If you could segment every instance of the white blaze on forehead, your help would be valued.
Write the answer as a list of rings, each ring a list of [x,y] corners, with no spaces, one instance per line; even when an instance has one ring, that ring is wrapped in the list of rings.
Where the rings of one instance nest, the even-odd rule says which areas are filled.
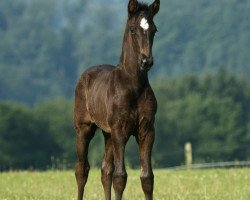
[[[144,30],[144,31],[148,30],[149,26],[147,19],[145,19],[144,16],[141,20],[140,25]]]

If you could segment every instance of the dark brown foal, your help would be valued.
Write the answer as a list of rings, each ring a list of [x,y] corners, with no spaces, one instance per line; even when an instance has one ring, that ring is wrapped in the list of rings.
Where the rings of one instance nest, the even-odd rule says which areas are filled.
[[[76,87],[75,94],[74,123],[77,134],[76,139],[77,154],[76,177],[78,188],[78,200],[83,200],[84,187],[87,181],[89,171],[88,154],[88,150],[89,144],[95,133],[97,127],[103,130],[103,134],[105,139],[105,153],[102,164],[102,175],[101,179],[105,193],[105,200],[111,200],[111,189],[112,183],[115,193],[115,200],[121,200],[127,181],[127,175],[124,163],[124,153],[126,144],[130,136],[134,135],[139,146],[139,154],[142,172],[141,175],[141,183],[145,196],[146,200],[153,200],[154,177],[151,164],[151,153],[155,137],[154,122],[157,105],[155,97],[148,80],[148,72],[153,64],[152,49],[154,36],[157,29],[152,19],[159,10],[160,1],[156,0],[150,5],[139,3],[135,0],[130,0],[128,6],[128,18],[125,31],[120,62],[117,67],[106,65],[95,66],[86,70],[81,77]]]

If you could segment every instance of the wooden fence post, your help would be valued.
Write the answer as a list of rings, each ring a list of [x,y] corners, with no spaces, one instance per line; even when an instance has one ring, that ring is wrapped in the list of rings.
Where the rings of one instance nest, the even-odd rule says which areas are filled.
[[[185,148],[184,146],[185,150],[185,159],[186,167],[190,169],[192,168],[192,146],[190,142],[186,142],[188,143],[185,143]]]

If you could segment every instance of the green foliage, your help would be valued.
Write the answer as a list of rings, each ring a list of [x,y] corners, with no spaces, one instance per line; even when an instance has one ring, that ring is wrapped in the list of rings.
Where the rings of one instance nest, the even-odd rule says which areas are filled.
[[[53,135],[57,144],[61,147],[60,155],[57,158],[54,154],[54,159],[59,159],[58,164],[68,163],[73,163],[75,159],[75,147],[74,149],[75,141],[75,132],[73,128],[73,106],[72,102],[70,102],[64,99],[57,99],[53,101],[47,101],[40,103],[36,104],[33,112],[39,120],[44,121],[48,124],[48,129],[49,134]],[[67,167],[66,165],[62,167]]]
[[[75,81],[77,62],[74,58],[74,40],[72,34],[63,29],[57,30],[57,28],[60,24],[56,20],[58,13],[56,13],[56,1],[52,1],[48,0],[44,1],[35,0],[28,3],[23,1],[15,0],[10,2],[5,0],[0,2],[0,12],[4,17],[5,26],[0,31],[0,78],[1,90],[0,95],[1,99],[11,99],[16,101],[20,101],[28,103],[32,103],[47,97],[53,97],[63,95],[68,96],[72,96],[73,86],[73,82]]]
[[[47,165],[50,165],[50,160],[52,155],[57,156],[61,150],[61,148],[56,142],[54,136],[50,134],[47,122],[38,118],[35,114],[31,112],[29,108],[16,104],[0,103],[0,147],[1,145],[0,154],[0,168],[4,169],[7,168],[27,168],[31,167],[40,168],[46,168]]]
[[[28,1],[12,0],[0,0],[0,83],[1,87],[0,94],[0,99],[19,101],[30,104],[49,98],[54,98],[60,96],[72,97],[75,83],[80,74],[89,66],[97,64],[108,63],[116,65],[118,63],[127,12],[127,1],[117,2],[109,0],[104,2],[99,0],[87,1],[32,0]],[[212,71],[219,66],[223,66],[233,73],[244,74],[249,78],[250,72],[249,48],[250,44],[248,20],[250,1],[228,0],[215,1],[211,0],[205,2],[198,0],[185,1],[179,0],[173,1],[169,0],[161,2],[161,9],[155,20],[159,30],[156,36],[154,45],[155,65],[151,72],[155,77],[159,74],[165,74],[176,77],[191,72],[195,74]]]
[[[160,31],[159,35],[156,39],[155,46],[155,56],[157,56],[156,62],[157,66],[160,66],[159,71],[171,74],[179,75],[187,72],[200,73],[208,70],[212,70],[219,66],[224,66],[231,71],[239,73],[246,73],[249,77],[249,62],[245,62],[249,59],[249,48],[250,40],[247,31],[249,29],[248,22],[250,3],[249,1],[227,0],[215,1],[213,0],[205,1],[194,0],[186,2],[186,1],[176,0],[178,1],[166,1],[162,2],[161,10],[157,19],[157,23]]]
[[[238,160],[244,160],[249,159],[249,150],[250,139],[249,135],[250,125],[250,107],[248,102],[250,102],[250,87],[248,83],[245,79],[231,75],[223,69],[214,74],[209,74],[202,76],[185,76],[180,79],[158,79],[153,82],[153,87],[158,100],[158,108],[156,123],[156,141],[154,146],[153,159],[153,164],[159,167],[174,166],[184,164],[184,155],[183,148],[185,143],[189,141],[193,146],[193,156],[194,162],[204,162]],[[31,108],[19,104],[11,103],[0,103],[0,162],[2,168],[27,168],[32,166],[38,168],[54,167],[59,168],[63,168],[72,167],[75,162],[75,132],[73,128],[73,103],[63,98],[47,101],[36,104]],[[104,141],[101,131],[97,131],[95,136],[90,145],[89,155],[89,159],[92,166],[101,166],[102,159],[104,152]],[[126,165],[134,168],[139,165],[138,152],[138,146],[132,136],[126,148]]]
[[[50,157],[54,156],[56,163],[73,163],[75,159],[74,146],[74,131],[72,125],[72,104],[68,100],[55,98],[61,97],[72,98],[75,83],[80,73],[90,65],[105,63],[114,64],[118,63],[127,12],[127,1],[119,2],[108,0],[104,2],[99,0],[86,1],[31,0],[27,1],[13,0],[0,0],[0,100],[5,101],[13,100],[34,106],[32,108],[13,103],[1,103],[0,110],[0,166],[26,168],[31,166],[43,168],[50,164]],[[249,15],[250,1],[240,0],[223,0],[219,1],[211,0],[205,2],[198,0],[184,1],[180,0],[170,1],[161,1],[161,10],[155,19],[159,31],[156,36],[154,45],[155,67],[151,70],[152,78],[156,79],[153,84],[157,96],[159,107],[157,118],[157,136],[153,159],[154,164],[158,166],[169,166],[183,164],[183,146],[186,141],[192,141],[194,148],[194,159],[198,162],[217,161],[222,160],[249,159],[250,129],[250,89],[248,79],[250,72],[250,58]],[[103,152],[103,143],[102,134],[98,131],[90,147],[90,162],[94,165],[100,165]],[[129,142],[126,152],[127,158],[127,165],[133,167],[138,165],[137,148],[135,140]],[[213,74],[219,66],[225,66],[218,73]],[[247,79],[239,78],[238,74],[243,74]],[[191,76],[182,76],[190,73],[195,74]],[[42,151],[43,146],[49,147]],[[237,76],[229,74],[234,72]],[[159,74],[165,78],[160,79]]]
[[[17,169],[38,168],[36,169],[58,168],[62,169],[72,167],[75,162],[75,132],[73,128],[73,104],[69,101],[62,98],[51,101],[45,101],[37,104],[32,108],[22,105],[14,103],[0,103],[0,170],[11,168]],[[102,160],[104,148],[104,143],[100,131],[98,131],[90,146],[89,156],[91,165],[99,166]]]
[[[157,118],[157,138],[155,148],[155,160],[160,166],[173,165],[178,165],[183,164],[183,149],[185,142],[190,141],[193,145],[194,162],[204,162],[246,159],[250,144],[248,127],[249,115],[249,107],[248,103],[250,100],[250,87],[244,80],[231,75],[222,69],[216,75],[207,75],[200,78],[193,76],[186,76],[179,80],[159,80],[154,83],[154,88],[157,96],[159,107]]]

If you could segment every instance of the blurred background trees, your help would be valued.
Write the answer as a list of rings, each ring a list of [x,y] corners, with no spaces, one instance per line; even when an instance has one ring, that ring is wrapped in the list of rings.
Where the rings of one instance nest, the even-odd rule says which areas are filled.
[[[250,139],[249,135],[250,99],[250,86],[246,79],[234,76],[223,70],[221,70],[214,74],[207,74],[202,76],[194,75],[188,75],[178,79],[155,79],[152,84],[158,100],[159,107],[156,122],[156,139],[153,156],[155,166],[162,167],[180,165],[184,163],[184,154],[183,149],[185,142],[190,141],[193,146],[194,161],[197,163],[234,160],[245,160],[249,159],[249,150]],[[10,167],[19,168],[26,168],[31,167],[44,169],[54,164],[59,166],[64,163],[64,167],[72,167],[75,157],[73,119],[73,102],[63,98],[57,99],[44,101],[36,104],[32,107],[28,107],[18,103],[8,103],[2,102],[0,105],[0,158],[1,168],[6,168]],[[104,143],[101,132],[97,131],[96,135],[90,146],[90,163],[95,166],[100,166],[103,155]],[[127,145],[126,154],[127,165],[134,167],[138,166],[138,148],[133,136]]]
[[[127,14],[127,1],[109,0],[104,2],[100,0],[11,0],[0,0],[0,168],[26,168],[33,167],[43,169],[47,168],[53,162],[73,164],[75,159],[74,138],[74,132],[72,124],[72,102],[76,81],[83,70],[92,65],[104,63],[114,64],[118,63],[123,35]],[[249,17],[250,2],[243,0],[209,0],[205,2],[194,0],[187,2],[180,0],[167,0],[161,2],[161,10],[155,21],[159,31],[155,38],[154,48],[155,64],[150,73],[150,78],[157,97],[159,106],[156,123],[157,135],[153,157],[155,165],[161,167],[179,165],[183,163],[183,147],[185,142],[190,141],[193,145],[195,162],[204,162],[230,160],[244,160],[249,159],[250,151],[250,122],[249,118],[250,100],[250,56]],[[100,165],[103,154],[103,143],[102,134],[98,132],[91,145],[90,158],[92,165]],[[127,157],[127,164],[133,167],[138,165],[136,142],[131,140],[126,151]]]
[[[156,148],[155,159],[164,166],[171,162],[178,166],[183,160],[183,147],[186,141],[193,143],[194,159],[195,162],[208,162],[232,160],[240,160],[248,158],[250,140],[248,139],[249,135],[248,126],[249,116],[250,88],[245,79],[234,76],[222,69],[214,74],[208,74],[201,76],[186,76],[180,79],[168,80],[170,79],[157,80],[154,84],[155,90],[160,108],[158,112],[157,123],[157,129],[159,134],[159,138],[156,142]]]

